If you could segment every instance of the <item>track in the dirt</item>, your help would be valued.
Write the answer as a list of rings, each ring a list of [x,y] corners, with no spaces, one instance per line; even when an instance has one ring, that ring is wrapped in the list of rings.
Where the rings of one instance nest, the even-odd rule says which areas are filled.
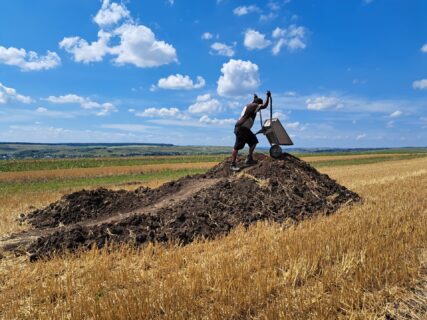
[[[269,220],[281,223],[288,219],[298,221],[319,213],[328,214],[334,212],[343,205],[359,201],[359,196],[319,172],[303,161],[285,153],[280,160],[274,160],[262,155],[256,155],[259,163],[236,174],[229,170],[230,161],[226,160],[213,168],[204,175],[188,176],[155,189],[140,188],[132,192],[101,189],[90,191],[82,191],[69,195],[41,210],[37,210],[21,218],[32,224],[33,229],[25,233],[15,235],[9,239],[0,243],[0,247],[28,252],[33,260],[68,250],[72,251],[80,247],[88,248],[95,244],[99,248],[110,242],[121,243],[125,242],[139,245],[149,242],[177,241],[184,245],[199,237],[213,238],[218,235],[227,233],[239,224],[246,226],[260,220]]]

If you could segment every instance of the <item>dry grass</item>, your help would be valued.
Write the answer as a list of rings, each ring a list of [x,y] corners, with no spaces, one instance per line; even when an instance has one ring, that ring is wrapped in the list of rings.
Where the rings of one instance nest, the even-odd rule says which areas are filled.
[[[329,175],[340,183],[352,189],[359,190],[359,189],[369,185],[383,185],[392,182],[399,182],[411,177],[421,177],[427,174],[427,158],[421,158],[405,161],[394,161],[362,165],[356,165],[341,167],[326,167],[321,169],[320,171]],[[427,192],[420,187],[415,189],[421,192]]]
[[[19,225],[16,221],[20,214],[35,208],[41,208],[58,199],[63,195],[61,192],[54,192],[49,192],[23,193],[19,193],[4,195],[0,195],[1,210],[0,213],[0,237],[7,234],[25,229],[27,227]]]
[[[199,241],[185,247],[164,247],[150,245],[139,250],[124,247],[120,250],[109,251],[93,251],[30,264],[23,258],[0,260],[0,318],[9,319],[192,319],[332,319],[340,318],[365,319],[380,317],[387,303],[396,299],[396,295],[417,276],[423,252],[427,249],[427,158],[401,162],[391,162],[349,167],[327,168],[322,170],[362,195],[365,199],[362,205],[346,208],[331,216],[315,218],[287,228],[274,224],[259,224],[247,230],[237,229],[227,236],[213,241]]]
[[[358,159],[365,159],[381,157],[387,158],[388,157],[397,157],[406,156],[410,154],[408,153],[385,153],[383,154],[363,154],[341,155],[330,155],[308,156],[304,156],[304,154],[300,155],[299,158],[300,158],[307,162],[312,163],[323,161],[343,160]]]
[[[394,319],[426,320],[427,312],[427,252],[425,252],[423,262],[424,262],[417,279],[411,287],[405,288],[399,288],[398,299],[387,304],[386,309],[387,314],[391,316]]]

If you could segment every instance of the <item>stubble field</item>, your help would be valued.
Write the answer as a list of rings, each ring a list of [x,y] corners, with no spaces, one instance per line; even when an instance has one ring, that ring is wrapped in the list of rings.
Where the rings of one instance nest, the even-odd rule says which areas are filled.
[[[363,203],[341,209],[331,216],[319,216],[294,225],[259,223],[247,229],[237,228],[228,235],[209,241],[201,239],[183,247],[173,245],[148,245],[139,249],[123,246],[119,249],[93,250],[32,263],[24,256],[16,257],[5,252],[0,260],[0,319],[147,319],[151,318],[174,319],[329,319],[342,318],[357,319],[393,317],[397,319],[411,316],[415,319],[422,319],[426,311],[427,213],[427,158],[420,154],[370,155],[307,157],[303,159],[362,197]],[[20,213],[45,206],[72,191],[100,186],[131,190],[142,185],[154,187],[187,174],[204,172],[220,160],[210,158],[152,163],[106,162],[102,165],[95,164],[54,168],[44,163],[26,164],[14,163],[0,173],[0,237],[29,227],[15,221]]]

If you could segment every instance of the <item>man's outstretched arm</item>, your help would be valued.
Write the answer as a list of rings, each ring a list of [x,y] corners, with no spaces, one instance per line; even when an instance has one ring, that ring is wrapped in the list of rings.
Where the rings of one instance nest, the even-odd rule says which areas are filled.
[[[262,110],[267,108],[269,104],[271,99],[271,95],[270,91],[267,91],[266,96],[266,97],[265,101],[263,105],[261,105],[259,109],[261,109]]]

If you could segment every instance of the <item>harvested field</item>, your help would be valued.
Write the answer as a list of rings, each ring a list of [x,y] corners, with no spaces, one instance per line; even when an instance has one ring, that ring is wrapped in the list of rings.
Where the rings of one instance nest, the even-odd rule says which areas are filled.
[[[322,171],[363,197],[363,202],[354,206],[347,206],[326,217],[322,215],[293,224],[257,223],[246,229],[239,227],[229,232],[227,236],[208,241],[198,239],[186,246],[148,244],[137,248],[125,245],[115,249],[91,250],[30,263],[27,256],[12,257],[7,251],[0,255],[0,319],[141,319],[187,319],[192,318],[225,319],[424,319],[426,307],[425,273],[427,209],[427,195],[424,187],[427,183],[427,158],[400,161],[392,161],[370,164],[321,168]],[[64,194],[64,190],[12,194],[2,196],[3,210],[1,230],[11,230],[18,225],[12,220],[20,212],[27,212],[30,205],[41,208]],[[163,181],[157,180],[146,184],[156,188]],[[131,191],[135,186],[122,186]]]
[[[120,191],[113,192],[103,189],[76,192],[41,210],[37,210],[22,218],[38,229],[51,228],[40,233],[30,232],[31,240],[39,236],[27,249],[33,259],[67,250],[74,250],[80,247],[88,248],[95,244],[99,249],[109,242],[143,244],[147,242],[164,242],[173,241],[186,244],[198,237],[211,238],[224,234],[241,224],[246,227],[258,221],[267,220],[282,223],[286,220],[296,222],[319,213],[330,214],[343,205],[359,201],[358,195],[337,184],[327,176],[319,173],[303,161],[285,153],[280,161],[276,161],[263,155],[257,155],[259,163],[236,174],[229,170],[229,160],[220,163],[205,174],[182,178],[175,182],[168,183],[156,189],[139,188],[132,192]],[[10,249],[26,245],[25,234],[15,236],[6,246]],[[177,197],[181,192],[185,197]]]
[[[391,153],[377,154],[373,153],[375,154],[354,154],[346,155],[348,154],[340,155],[341,154],[333,155],[306,155],[302,154],[298,157],[305,161],[310,163],[322,161],[346,160],[353,159],[365,159],[382,157],[383,158],[393,158],[410,155],[410,153]]]
[[[386,319],[391,320],[410,319],[412,320],[425,319],[427,314],[427,250],[422,260],[422,265],[419,274],[413,282],[408,288],[400,288],[398,289],[397,299],[387,304],[385,313]]]

